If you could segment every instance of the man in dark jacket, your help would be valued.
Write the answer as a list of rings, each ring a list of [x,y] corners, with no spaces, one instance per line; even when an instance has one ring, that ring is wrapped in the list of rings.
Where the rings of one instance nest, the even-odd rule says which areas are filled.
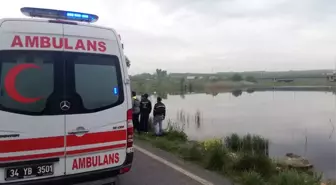
[[[153,112],[154,120],[155,134],[158,136],[162,135],[162,123],[165,118],[166,114],[166,108],[164,104],[163,105],[162,100],[159,96],[157,99],[157,103],[155,104]]]
[[[138,132],[139,134],[140,132],[140,124],[139,120],[140,114],[140,102],[137,98],[136,96],[136,92],[132,91],[132,111],[133,115],[132,115],[134,127]]]
[[[148,98],[148,94],[144,94],[142,99],[140,103],[140,115],[141,113],[140,119],[141,131],[148,133],[148,126],[149,116],[152,110],[152,105],[149,99]]]

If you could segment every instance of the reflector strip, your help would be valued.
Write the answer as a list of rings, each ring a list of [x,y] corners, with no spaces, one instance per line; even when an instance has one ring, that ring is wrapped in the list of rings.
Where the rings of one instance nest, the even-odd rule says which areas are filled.
[[[64,136],[57,136],[55,137],[36,138],[28,139],[6,140],[0,141],[0,153],[20,152],[25,151],[39,150],[48,149],[59,148],[64,147]],[[127,140],[127,130],[119,130],[117,131],[100,132],[94,133],[88,133],[83,136],[79,137],[75,135],[70,135],[66,136],[66,141],[67,147],[79,146],[84,145],[103,143],[123,140]]]
[[[125,144],[120,144],[107,146],[99,147],[84,149],[70,151],[65,153],[66,152],[56,152],[41,154],[26,155],[18,156],[0,157],[0,162],[8,162],[13,161],[28,160],[39,159],[55,157],[64,157],[66,153],[66,155],[77,155],[85,153],[97,152],[102,151],[115,149],[122,148],[126,146],[126,142]]]

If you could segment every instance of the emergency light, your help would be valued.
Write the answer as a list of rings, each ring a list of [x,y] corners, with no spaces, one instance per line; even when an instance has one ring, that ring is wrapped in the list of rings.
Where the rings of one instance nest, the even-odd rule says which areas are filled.
[[[60,10],[48,9],[37,8],[27,7],[23,7],[22,9],[21,7],[21,12],[25,15],[30,17],[34,17],[47,18],[57,19],[68,20],[85,22],[92,23],[97,21],[99,17],[96,15],[92,14],[84,13],[69,11]]]
[[[114,87],[113,90],[114,95],[118,95],[118,91],[119,92],[117,87]]]

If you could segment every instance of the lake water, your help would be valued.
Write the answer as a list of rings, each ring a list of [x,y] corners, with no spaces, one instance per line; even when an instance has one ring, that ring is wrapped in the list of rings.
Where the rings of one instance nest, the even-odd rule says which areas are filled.
[[[190,139],[201,140],[216,137],[222,137],[233,133],[244,134],[248,133],[255,134],[259,134],[269,139],[271,143],[269,150],[270,156],[283,156],[287,153],[291,152],[306,157],[315,167],[319,171],[323,171],[327,178],[336,178],[336,130],[333,131],[333,126],[336,129],[336,95],[330,92],[320,92],[266,91],[265,92],[241,93],[220,93],[215,96],[207,94],[168,95],[164,102],[167,107],[167,118],[177,121],[179,111],[183,110],[189,119],[189,124],[185,124],[185,130]],[[199,128],[195,123],[194,116],[197,110],[201,112],[201,124]]]

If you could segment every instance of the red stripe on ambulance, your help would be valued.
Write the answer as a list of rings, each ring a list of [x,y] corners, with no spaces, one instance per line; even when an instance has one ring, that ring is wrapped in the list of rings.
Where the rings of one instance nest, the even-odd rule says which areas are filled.
[[[56,136],[56,137],[36,138],[25,139],[7,140],[1,140],[0,143],[0,153],[18,152],[36,150],[50,149],[55,148],[59,148],[64,147],[64,136]]]
[[[68,135],[66,140],[67,146],[68,147],[84,145],[93,144],[110,142],[117,141],[126,140],[127,138],[127,131],[125,130],[117,130],[119,131],[100,132],[88,134],[83,135],[85,136],[79,137],[78,137],[74,135]]]
[[[125,144],[120,144],[105,146],[93,148],[84,149],[69,151],[66,152],[67,155],[76,155],[86,153],[96,152],[99,151],[110,150],[120,148],[122,148],[126,146],[126,142]]]
[[[64,152],[51,152],[53,153],[36,154],[29,155],[15,156],[4,157],[0,157],[0,162],[6,162],[15,161],[26,160],[39,159],[46,158],[59,157],[64,156]]]
[[[60,148],[64,147],[64,136],[55,136],[57,137],[34,138],[28,139],[6,140],[0,140],[0,153],[19,152],[25,151],[40,150],[47,149]],[[68,135],[66,138],[67,147],[79,146],[84,145],[104,143],[118,141],[126,140],[127,135],[125,130],[120,130],[116,131],[101,132],[85,134],[84,136],[78,137],[74,135]]]
[[[69,40],[68,38],[51,37],[45,36],[23,36],[15,35],[12,42],[11,47],[14,48],[47,48],[60,49],[64,47],[64,49],[68,50],[89,51],[94,51],[105,52],[106,50],[106,43],[102,41],[90,40],[80,39],[76,39],[76,41],[74,45],[70,45]]]

